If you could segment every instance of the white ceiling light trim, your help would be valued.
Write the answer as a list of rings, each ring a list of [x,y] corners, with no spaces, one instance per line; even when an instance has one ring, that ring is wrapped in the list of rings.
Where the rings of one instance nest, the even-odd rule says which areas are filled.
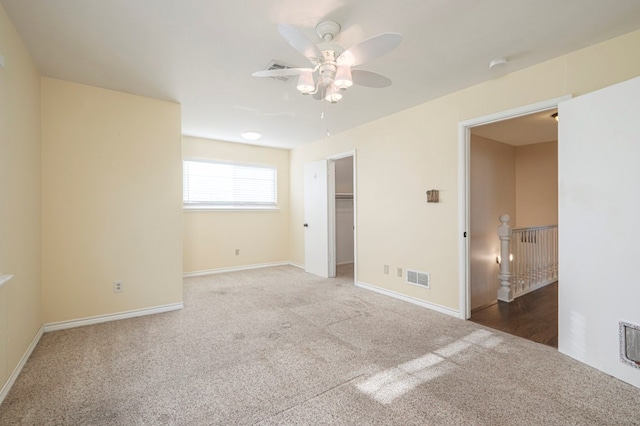
[[[246,131],[248,132],[244,132],[240,135],[246,140],[255,141],[260,139],[262,136],[262,134],[258,132],[252,131]]]
[[[491,61],[489,65],[489,68],[492,69],[506,64],[508,61],[506,58],[502,57],[500,58],[498,58]]]

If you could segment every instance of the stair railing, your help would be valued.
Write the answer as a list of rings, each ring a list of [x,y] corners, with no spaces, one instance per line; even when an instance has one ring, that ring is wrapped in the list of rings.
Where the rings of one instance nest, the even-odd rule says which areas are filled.
[[[501,251],[498,261],[500,268],[498,278],[500,285],[498,292],[498,300],[509,302],[518,297],[557,281],[558,277],[558,225],[512,229],[508,223],[511,218],[507,215],[502,215],[499,220],[501,224],[498,228],[498,234],[501,245]],[[503,259],[509,259],[506,263]]]

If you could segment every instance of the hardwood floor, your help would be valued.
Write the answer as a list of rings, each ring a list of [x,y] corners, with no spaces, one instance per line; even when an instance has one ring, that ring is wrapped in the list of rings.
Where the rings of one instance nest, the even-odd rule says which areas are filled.
[[[472,313],[470,320],[477,323],[556,348],[558,347],[558,284],[557,282],[520,297],[509,303],[498,301],[497,303]]]

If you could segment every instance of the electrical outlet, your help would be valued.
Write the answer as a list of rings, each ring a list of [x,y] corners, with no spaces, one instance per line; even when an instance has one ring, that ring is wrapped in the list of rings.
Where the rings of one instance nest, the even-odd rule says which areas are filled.
[[[403,272],[402,268],[397,268],[397,277],[403,277]]]
[[[240,253],[240,249],[235,249],[235,254],[237,257]]]
[[[114,293],[120,293],[124,291],[123,282],[123,281],[118,280],[113,282],[113,289]]]
[[[389,273],[389,265],[384,265],[384,274],[388,275]]]

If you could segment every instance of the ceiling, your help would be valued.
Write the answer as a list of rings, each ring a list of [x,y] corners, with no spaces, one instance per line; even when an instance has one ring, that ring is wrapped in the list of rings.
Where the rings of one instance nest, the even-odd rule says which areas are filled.
[[[640,0],[406,0],[400,1],[376,0],[67,0],[0,0],[27,46],[41,75],[181,103],[183,134],[243,143],[240,133],[251,130],[264,134],[259,145],[291,148],[338,133],[429,100],[581,48],[640,28]],[[381,89],[353,86],[338,104],[317,101],[296,91],[296,78],[283,82],[275,79],[251,77],[252,72],[263,69],[272,59],[294,66],[307,66],[309,62],[278,35],[277,24],[295,25],[311,39],[319,41],[314,30],[316,24],[327,19],[338,21],[343,30],[334,41],[345,48],[382,32],[401,32],[404,38],[398,49],[359,68],[391,77],[394,85]],[[508,64],[490,70],[487,64],[498,57],[507,57]]]
[[[552,115],[557,112],[557,108],[543,111],[506,120],[500,121],[471,128],[471,133],[485,138],[515,146],[520,146],[546,142],[558,141],[558,123]]]

